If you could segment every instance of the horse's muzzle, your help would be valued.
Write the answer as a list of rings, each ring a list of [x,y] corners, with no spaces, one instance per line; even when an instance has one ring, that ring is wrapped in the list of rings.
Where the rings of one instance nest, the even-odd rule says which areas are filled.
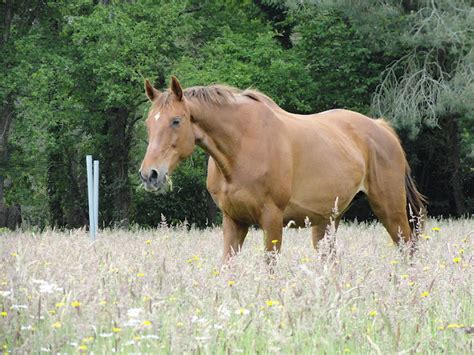
[[[168,184],[168,180],[169,180],[167,172],[159,172],[155,169],[151,169],[149,174],[146,174],[141,171],[139,173],[140,178],[143,185],[146,191],[153,192],[162,193],[166,192]]]

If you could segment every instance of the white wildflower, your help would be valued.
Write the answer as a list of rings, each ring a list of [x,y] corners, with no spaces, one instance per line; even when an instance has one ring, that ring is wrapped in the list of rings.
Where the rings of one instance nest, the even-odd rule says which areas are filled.
[[[15,304],[10,307],[13,310],[27,309],[29,307],[26,305],[19,305]]]
[[[112,337],[113,335],[113,333],[102,333],[98,335],[101,337],[104,338]]]

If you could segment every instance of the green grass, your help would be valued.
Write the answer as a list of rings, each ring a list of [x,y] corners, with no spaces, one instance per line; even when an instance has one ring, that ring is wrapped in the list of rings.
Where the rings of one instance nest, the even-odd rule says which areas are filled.
[[[393,246],[384,229],[378,224],[343,224],[337,234],[336,257],[325,260],[311,248],[310,230],[285,230],[283,248],[273,275],[264,262],[261,231],[251,231],[241,252],[226,269],[220,269],[222,238],[220,229],[194,230],[188,231],[184,228],[128,231],[119,230],[103,231],[96,242],[91,242],[86,231],[2,232],[0,240],[0,344],[4,352],[22,352],[167,353],[325,353],[332,354],[355,353],[390,353],[407,352],[469,354],[472,350],[474,317],[473,294],[473,220],[439,221],[429,220],[425,238],[420,240],[418,251],[412,260]]]

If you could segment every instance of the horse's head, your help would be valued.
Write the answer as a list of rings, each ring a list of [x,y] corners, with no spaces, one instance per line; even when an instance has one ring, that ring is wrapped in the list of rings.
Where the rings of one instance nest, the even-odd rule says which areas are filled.
[[[161,92],[154,88],[148,80],[145,81],[145,91],[152,104],[145,123],[147,128],[148,142],[148,146],[139,172],[142,183],[147,191],[158,192],[162,192],[166,191],[170,184],[169,175],[181,161],[191,155],[195,146],[195,139],[191,124],[191,118],[189,110],[186,105],[182,89],[177,79],[173,75],[171,83],[170,89],[164,92]]]

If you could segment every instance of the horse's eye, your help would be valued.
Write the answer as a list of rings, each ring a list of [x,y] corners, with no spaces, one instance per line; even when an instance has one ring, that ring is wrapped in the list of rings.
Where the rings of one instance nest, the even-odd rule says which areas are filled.
[[[178,117],[174,117],[176,118],[173,118],[171,123],[171,127],[179,127],[181,120],[182,119]]]

